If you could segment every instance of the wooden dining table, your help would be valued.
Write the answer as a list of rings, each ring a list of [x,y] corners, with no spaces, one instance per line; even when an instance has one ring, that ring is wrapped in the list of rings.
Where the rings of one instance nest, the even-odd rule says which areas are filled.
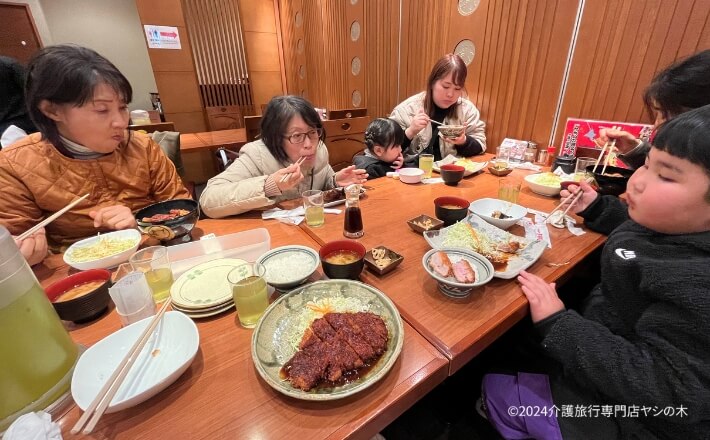
[[[232,129],[194,133],[184,133],[180,135],[180,149],[182,153],[194,153],[204,151],[211,151],[222,146],[236,151],[247,142],[246,131],[245,127],[244,128]]]
[[[358,239],[368,250],[382,245],[404,256],[403,262],[390,273],[380,276],[368,271],[361,273],[362,280],[386,293],[393,301],[406,321],[442,352],[449,361],[449,374],[453,374],[504,333],[528,313],[528,304],[516,280],[495,278],[484,286],[475,289],[468,297],[459,299],[445,296],[438,290],[437,283],[423,268],[422,257],[431,248],[422,236],[409,228],[406,222],[422,214],[435,218],[434,199],[441,196],[457,196],[470,201],[486,197],[496,198],[500,179],[486,170],[465,178],[455,186],[419,183],[412,185],[390,178],[381,178],[366,182],[367,190],[360,204],[364,227],[364,236]],[[586,229],[583,235],[577,236],[565,229],[557,229],[549,226],[552,248],[546,248],[539,260],[526,270],[551,282],[563,282],[577,264],[605,242],[606,237]],[[504,179],[522,181],[518,205],[549,213],[559,202],[559,197],[547,197],[533,193],[522,180],[530,171],[517,169]],[[323,226],[314,229],[302,224],[302,229],[321,245],[330,241],[343,239],[343,215],[327,215]],[[516,224],[508,231],[513,234],[525,236],[524,228]],[[488,161],[493,155],[487,154],[473,158],[474,161]]]
[[[251,341],[253,330],[240,327],[235,310],[214,317],[196,320],[200,338],[200,347],[196,357],[185,373],[174,383],[147,401],[119,412],[104,415],[94,432],[88,435],[72,435],[69,431],[81,415],[80,409],[74,406],[57,420],[64,438],[125,439],[153,439],[157,438],[198,439],[228,438],[289,439],[293,438],[314,439],[369,438],[386,426],[446,378],[449,360],[405,321],[403,349],[392,368],[381,380],[360,392],[340,400],[324,401],[305,401],[284,395],[269,386],[258,374],[251,357]],[[269,232],[272,247],[290,244],[303,245],[316,249],[320,246],[300,228],[273,220],[265,221],[252,213],[237,218],[218,220],[200,220],[192,234],[194,240],[207,233],[222,235],[255,228],[266,228]],[[66,323],[71,336],[76,343],[88,347],[121,328],[117,313],[112,309],[98,320],[82,325]],[[61,255],[54,255],[33,268],[43,287],[74,272],[62,262]],[[312,279],[322,278],[320,270]]]

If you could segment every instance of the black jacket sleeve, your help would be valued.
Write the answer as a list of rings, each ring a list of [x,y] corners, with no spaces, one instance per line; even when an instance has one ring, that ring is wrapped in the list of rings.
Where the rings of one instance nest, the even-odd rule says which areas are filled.
[[[629,219],[628,210],[628,206],[617,197],[605,195],[599,195],[586,209],[577,214],[584,218],[585,225],[593,231],[608,235],[617,227]]]
[[[651,145],[647,142],[644,141],[635,148],[628,153],[619,155],[619,156],[629,167],[633,169],[637,169],[644,165],[646,157],[651,147]]]
[[[467,141],[464,144],[456,146],[455,147],[459,155],[463,157],[468,157],[478,155],[483,153],[484,151],[480,143],[476,139],[471,136],[466,136]]]

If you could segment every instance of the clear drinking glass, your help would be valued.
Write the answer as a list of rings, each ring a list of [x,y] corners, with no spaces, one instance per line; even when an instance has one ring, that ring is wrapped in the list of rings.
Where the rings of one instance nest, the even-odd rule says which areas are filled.
[[[580,157],[576,159],[575,173],[574,180],[578,182],[583,180],[587,177],[592,177],[591,173],[586,172],[587,167],[596,163],[596,158],[584,157]]]
[[[516,180],[510,179],[500,179],[499,182],[498,198],[502,200],[507,201],[513,203],[517,203],[519,194],[521,187],[521,182]]]
[[[324,223],[324,201],[323,192],[319,190],[307,190],[302,193],[303,203],[305,214],[306,224],[311,227],[321,227]]]
[[[434,158],[433,154],[425,154],[419,154],[419,162],[418,167],[424,171],[422,178],[431,178]]]
[[[161,302],[166,299],[170,295],[170,291],[173,281],[173,276],[170,264],[167,248],[163,246],[153,246],[141,250],[132,255],[128,260],[135,271],[143,272],[152,291],[155,302]]]
[[[256,263],[247,263],[238,266],[230,271],[227,278],[232,288],[233,297],[237,311],[239,320],[241,325],[246,328],[254,328],[268,306],[269,303],[267,285],[264,278],[265,270],[263,265]]]

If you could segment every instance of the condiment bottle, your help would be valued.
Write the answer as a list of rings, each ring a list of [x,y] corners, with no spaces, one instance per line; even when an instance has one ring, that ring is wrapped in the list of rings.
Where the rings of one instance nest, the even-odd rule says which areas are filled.
[[[344,222],[344,236],[348,238],[358,238],[363,236],[364,232],[361,211],[359,206],[360,186],[361,185],[353,184],[345,188],[346,202],[346,206]]]
[[[535,161],[537,153],[537,144],[529,141],[525,152],[524,159],[525,162],[531,162],[531,163]]]
[[[5,431],[14,419],[25,413],[45,409],[70,388],[71,372],[79,353],[78,348],[67,332],[53,307],[18,248],[8,230],[0,225],[0,336],[4,339],[0,344],[0,393],[0,432]]]
[[[555,153],[556,149],[554,145],[550,145],[547,149],[547,154],[545,166],[552,166],[555,157]]]

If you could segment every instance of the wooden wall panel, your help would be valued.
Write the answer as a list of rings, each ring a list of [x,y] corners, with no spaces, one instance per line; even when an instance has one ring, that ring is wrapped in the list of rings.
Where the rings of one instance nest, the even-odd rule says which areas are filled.
[[[367,67],[362,70],[365,82],[364,88],[368,113],[373,118],[388,116],[398,101],[398,90],[399,30],[399,0],[382,0],[374,2],[364,2],[364,15],[365,63]]]
[[[642,93],[656,73],[674,61],[701,50],[710,48],[710,2],[698,0],[622,0],[613,2],[606,0],[587,0],[559,123],[555,133],[555,143],[558,147],[564,130],[564,123],[567,117],[577,117],[630,122],[651,122],[643,106]]]

